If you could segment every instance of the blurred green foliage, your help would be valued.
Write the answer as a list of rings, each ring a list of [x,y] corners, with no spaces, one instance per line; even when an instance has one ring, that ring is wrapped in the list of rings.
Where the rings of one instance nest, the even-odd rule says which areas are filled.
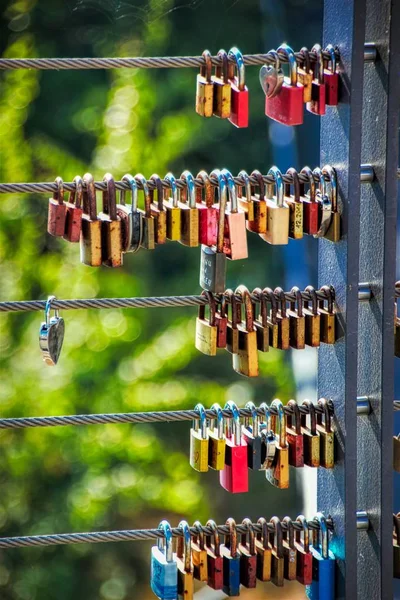
[[[164,173],[227,166],[234,174],[243,168],[264,170],[271,160],[257,68],[248,68],[251,120],[248,130],[237,130],[227,122],[199,118],[194,111],[195,73],[194,69],[54,71],[6,71],[0,76],[0,181],[51,181],[59,174],[67,181],[89,170],[98,180],[109,170],[118,179],[126,172]],[[240,518],[297,512],[295,486],[288,492],[273,491],[258,472],[251,479],[251,494],[233,498],[218,486],[218,474],[197,475],[188,464],[189,423],[138,426],[116,425],[0,432],[0,523],[2,536],[74,531],[153,527],[165,516],[175,525],[180,520]],[[198,401],[207,406],[233,398],[241,407],[250,399],[260,402],[278,396],[286,400],[294,394],[290,364],[278,350],[259,357],[262,377],[250,382],[234,373],[227,352],[213,359],[202,356],[194,349],[194,309],[80,311],[64,312],[66,335],[59,365],[50,369],[41,360],[37,336],[42,314],[3,314],[0,319],[0,403],[2,416],[42,415],[192,408]],[[102,1],[10,0],[1,6],[1,48],[5,57],[72,56],[198,55],[206,46],[213,52],[238,44],[245,54],[265,50],[259,0],[232,2],[153,0],[141,3]],[[54,294],[61,298],[167,295],[198,292],[199,251],[173,244],[126,257],[121,270],[91,269],[80,264],[78,247],[46,235],[47,199],[44,195],[7,195],[0,200],[0,299],[35,299]],[[1,599],[42,600],[90,599],[119,600],[149,597],[148,576],[149,543],[122,543],[0,551],[0,595]],[[228,285],[273,286],[283,283],[282,254],[251,235],[250,260],[229,264]]]

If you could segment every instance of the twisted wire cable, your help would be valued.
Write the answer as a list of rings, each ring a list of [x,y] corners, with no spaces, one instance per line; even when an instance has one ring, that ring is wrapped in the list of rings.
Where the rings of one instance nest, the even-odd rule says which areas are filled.
[[[180,57],[133,57],[97,58],[93,57],[87,58],[30,58],[12,59],[4,58],[0,59],[0,70],[32,69],[39,70],[85,70],[89,69],[142,68],[148,69],[155,68],[192,68],[205,66],[205,59],[201,56],[182,56]],[[245,65],[252,66],[267,64],[275,64],[275,57],[269,53],[255,54],[243,55]],[[211,56],[213,66],[222,65],[222,59],[218,56]],[[302,51],[295,53],[297,62],[301,64],[305,60]],[[289,62],[286,53],[279,51],[280,62]],[[309,52],[310,60],[314,63],[317,59],[317,55],[313,52]],[[330,52],[323,51],[324,60],[330,60]],[[228,57],[229,61],[236,65],[234,57]],[[341,55],[336,51],[337,61]]]
[[[28,536],[8,537],[0,538],[0,548],[32,547],[37,546],[66,545],[89,543],[96,543],[153,540],[165,538],[162,530],[158,529],[141,529],[139,530],[126,530],[84,533],[71,533]],[[200,527],[190,527],[190,531],[193,536],[197,535],[201,530],[207,535],[213,535],[213,530],[205,526]],[[218,532],[224,535],[229,535],[230,531],[228,526],[224,525],[218,525]],[[238,534],[248,533],[248,527],[238,523],[236,528]],[[313,519],[308,522],[308,527],[313,530],[319,530],[319,523]],[[172,533],[173,537],[183,537],[183,532],[181,528],[172,528]],[[253,523],[252,526],[257,533],[262,533],[262,528],[258,523]],[[328,528],[333,531],[333,521],[329,516],[326,520]],[[293,525],[296,530],[302,531],[302,525],[293,519]],[[273,523],[268,523],[268,530],[273,534],[275,530]],[[285,522],[282,522],[282,529],[287,532],[287,526]]]
[[[167,423],[180,421],[199,420],[200,418],[199,412],[195,410],[178,410],[174,411],[157,411],[130,413],[108,413],[59,416],[6,418],[0,419],[0,429],[20,429],[42,427],[69,426],[109,424],[112,423],[116,424],[127,423],[131,424],[160,422],[161,423]],[[250,409],[240,408],[239,413],[241,417],[249,418],[253,417]],[[205,409],[207,419],[217,419],[217,412],[211,409]],[[299,404],[299,408],[300,412],[305,415],[309,414],[309,410],[306,405]],[[223,408],[222,413],[225,418],[232,418],[232,410]],[[323,414],[324,410],[320,405],[316,404],[314,406],[316,413]],[[285,413],[292,416],[293,412],[290,406],[284,406]],[[261,417],[265,417],[265,412],[263,408],[257,408],[257,414]],[[271,414],[278,415],[278,412],[275,406],[270,406],[269,410]],[[335,414],[332,401],[328,401],[331,415]]]
[[[126,298],[73,299],[63,300],[56,299],[52,301],[52,308],[65,310],[84,309],[141,308],[149,308],[195,306],[204,305],[208,303],[206,296],[200,295],[184,296],[148,297]],[[44,310],[46,304],[46,300],[34,300],[30,301],[6,301],[0,302],[0,312],[23,312]],[[285,296],[287,302],[296,302],[296,295],[291,292],[284,292]],[[319,300],[326,300],[327,296],[324,290],[315,290]],[[309,292],[301,292],[303,300],[311,301],[311,296]],[[214,298],[218,303],[223,299],[223,294],[213,294]],[[254,302],[258,302],[258,296],[253,294],[251,296]],[[239,303],[243,300],[238,294],[236,298]],[[274,294],[278,303],[280,300],[279,294]],[[334,300],[334,288],[330,287],[331,291]],[[228,302],[230,298],[225,298]]]

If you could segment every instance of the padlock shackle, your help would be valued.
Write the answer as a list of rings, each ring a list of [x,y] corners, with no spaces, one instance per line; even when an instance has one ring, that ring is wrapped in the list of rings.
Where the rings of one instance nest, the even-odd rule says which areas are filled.
[[[217,525],[215,521],[211,519],[209,519],[206,524],[206,527],[208,527],[213,530],[214,546],[214,553],[216,557],[220,557],[220,536],[219,534]],[[206,547],[211,547],[211,536],[206,535],[205,543]]]
[[[202,56],[204,58],[205,64],[200,67],[200,75],[206,78],[207,83],[211,83],[212,69],[212,59],[210,51],[206,49],[206,50],[203,51]]]
[[[254,315],[253,304],[249,290],[244,285],[240,285],[235,289],[235,294],[240,296],[245,309],[245,321],[246,331],[250,332],[254,331]]]
[[[232,401],[229,401],[225,403],[224,409],[230,410],[232,414],[232,417],[228,418],[228,433],[227,437],[233,437],[235,446],[240,446],[241,444],[242,430],[240,418],[240,414],[236,403]]]
[[[230,204],[231,204],[230,209],[230,213],[238,213],[238,203],[236,191],[236,186],[231,172],[228,169],[224,168],[220,171],[226,181],[229,196]]]
[[[319,178],[319,187],[318,191],[319,201],[322,207],[322,216],[318,232],[313,237],[323,237],[328,230],[331,222],[332,216],[332,193],[328,194],[327,191],[327,183],[321,169],[317,166],[312,173]]]
[[[323,559],[329,559],[329,537],[327,525],[325,516],[322,512],[318,512],[314,519],[319,525],[319,532],[316,532],[318,541],[318,545],[321,550],[321,555]]]
[[[256,178],[259,189],[259,200],[265,200],[265,190],[266,188],[264,180],[262,175],[260,171],[258,170],[253,170],[251,174],[251,176]]]
[[[230,533],[225,535],[225,546],[230,549],[230,553],[232,558],[236,558],[238,556],[237,543],[237,536],[236,523],[233,518],[228,518],[225,525],[229,527]]]
[[[53,198],[54,200],[58,200],[59,205],[62,205],[64,202],[64,189],[63,180],[60,176],[56,177],[55,182],[57,186],[57,190],[53,192]]]
[[[298,530],[296,530],[296,539],[297,543],[301,543],[301,534],[303,531],[303,540],[302,544],[304,549],[304,552],[307,553],[309,552],[309,532],[308,523],[304,515],[299,515],[296,520],[296,522],[300,523],[302,527],[302,532]]]
[[[226,180],[219,169],[214,169],[210,176],[218,178],[218,188],[219,210],[218,226],[217,235],[217,242],[216,249],[217,253],[223,253],[224,239],[225,218],[227,199],[227,189]]]
[[[281,52],[285,54],[288,60],[289,68],[289,72],[290,82],[291,86],[297,86],[298,77],[297,76],[297,64],[296,57],[292,48],[285,43],[278,47],[277,52]]]
[[[295,532],[293,523],[292,519],[288,516],[285,516],[282,521],[286,526],[287,528],[286,532],[284,533],[284,537],[287,541],[289,546],[289,548],[294,549],[295,547]]]
[[[289,418],[290,422],[290,426],[293,427],[297,435],[301,435],[301,415],[299,407],[297,403],[294,399],[290,399],[287,403],[287,406],[291,408],[293,412],[293,413],[287,416],[287,421]],[[293,425],[293,419],[294,421],[294,428]]]
[[[172,202],[172,206],[175,208],[179,207],[178,206],[178,189],[176,183],[176,179],[172,173],[168,172],[165,176],[164,180],[168,182],[169,183],[171,188]]]
[[[207,419],[205,410],[204,406],[200,403],[198,403],[195,407],[195,412],[196,410],[199,414],[199,420],[195,418],[193,425],[194,430],[197,431],[200,429],[202,439],[207,439]]]
[[[279,423],[279,447],[283,448],[287,447],[286,422],[286,415],[284,409],[283,403],[278,399],[274,399],[272,402],[271,407],[276,407],[278,414],[276,419],[276,423]]]
[[[205,170],[201,170],[197,175],[196,178],[202,180],[203,184],[203,188],[201,187],[196,187],[195,194],[196,192],[196,202],[201,204],[203,200],[203,189],[204,187],[204,198],[205,204],[207,208],[212,208],[215,201],[214,187],[212,185],[207,172]]]
[[[250,401],[246,403],[245,408],[250,410],[252,414],[252,434],[254,438],[259,436],[259,419],[256,406],[255,405],[252,401]],[[248,421],[248,419],[245,420]]]
[[[257,524],[261,526],[262,530],[260,533],[257,533],[257,539],[261,541],[263,546],[263,549],[266,550],[271,548],[269,540],[269,536],[268,523],[266,519],[264,517],[260,517],[257,522]]]
[[[154,196],[157,192],[157,200],[156,204],[159,211],[162,212],[165,210],[163,200],[163,186],[162,181],[158,174],[157,175],[156,173],[151,175],[150,180],[154,182],[156,189],[151,191],[150,195],[154,203]]]
[[[93,176],[89,173],[86,173],[83,178],[86,188],[83,195],[83,209],[84,213],[89,215],[91,221],[97,221],[97,212],[96,193]]]
[[[280,286],[276,287],[274,291],[274,295],[279,297],[279,302],[280,310],[282,318],[286,318],[287,315],[286,310],[286,296],[284,291]]]
[[[257,287],[257,288],[253,289],[253,296],[257,297],[260,304],[260,311],[259,315],[261,318],[261,323],[262,327],[266,328],[268,325],[268,310],[266,296],[265,297],[261,288]]]
[[[181,175],[181,179],[186,183],[187,189],[187,200],[188,204],[191,209],[196,209],[196,202],[195,185],[194,178],[191,172],[186,169]]]
[[[198,520],[196,520],[193,525],[193,527],[197,528],[197,533],[194,537],[193,540],[194,542],[198,542],[199,544],[200,549],[203,550],[205,549],[205,535],[202,526],[201,522]]]
[[[330,197],[332,206],[332,211],[337,213],[337,178],[335,169],[330,165],[325,165],[322,169],[322,175],[325,182],[325,175],[328,176],[329,180]]]
[[[304,70],[308,73],[310,73],[311,69],[311,62],[309,53],[308,48],[304,46],[304,47],[301,48],[300,52],[302,55],[303,59],[302,63],[304,67]]]
[[[137,184],[135,179],[132,175],[128,173],[123,176],[122,181],[126,181],[129,185],[131,190],[131,213],[137,212],[138,194],[138,189]],[[125,206],[125,190],[121,190],[120,195],[120,204]]]
[[[151,195],[148,186],[147,179],[141,173],[137,173],[135,177],[136,182],[141,183],[143,189],[144,201],[144,208],[145,216],[147,217],[151,217]]]
[[[293,185],[294,197],[294,201],[301,204],[300,194],[301,196],[301,186],[299,176],[297,171],[294,167],[290,167],[286,172],[286,174],[292,176],[293,182],[292,184],[285,184],[285,195],[291,197],[291,185]]]
[[[164,520],[159,523],[158,529],[162,530],[164,534],[164,539],[160,538],[157,539],[157,545],[160,550],[163,550],[165,547],[165,556],[167,563],[173,562],[173,541],[172,530],[170,525],[168,521]]]
[[[106,190],[104,190],[102,195],[103,205],[103,213],[107,214],[112,221],[116,221],[117,219],[116,194],[116,190],[114,177],[110,173],[106,173],[103,178],[106,183]]]
[[[324,52],[328,52],[330,56],[330,60],[326,61],[328,66],[330,61],[331,65],[331,69],[332,73],[336,73],[336,55],[335,50],[332,44],[328,44]]]
[[[318,316],[318,298],[314,287],[310,285],[308,285],[305,289],[305,291],[309,293],[311,297],[311,309],[312,313],[314,316]],[[303,303],[306,308],[308,308],[309,304],[309,300],[304,300]]]
[[[322,416],[323,416],[325,421],[324,426],[325,424],[325,430],[328,434],[332,432],[331,419],[329,404],[326,398],[322,398],[318,400],[318,404],[323,410],[323,414],[318,415],[317,419],[321,424],[322,422]]]
[[[77,175],[73,180],[75,184],[75,190],[70,191],[69,199],[69,203],[74,204],[76,208],[81,208],[83,204],[83,180],[81,176]]]
[[[297,314],[299,317],[303,317],[303,302],[302,293],[298,287],[294,285],[291,289],[291,294],[295,295],[296,299],[294,302],[290,302],[291,308],[293,311],[295,308],[297,304]]]
[[[317,428],[316,426],[317,424],[315,407],[314,404],[309,400],[307,399],[302,402],[302,405],[306,407],[308,409],[308,413],[310,418],[310,431],[312,435],[317,435]],[[302,423],[304,425],[306,425],[307,421],[307,414],[301,415]]]
[[[222,59],[222,67],[221,65],[217,65],[215,70],[215,74],[217,78],[222,78],[222,79],[224,83],[228,83],[229,77],[229,63],[228,56],[225,50],[221,48],[218,52],[217,56]]]
[[[50,322],[50,316],[51,306],[53,302],[53,301],[57,299],[55,295],[50,295],[52,296],[49,296],[46,302],[44,314],[45,314],[45,322],[47,327],[49,326]],[[55,308],[55,317],[58,318],[59,316],[59,310]]]
[[[248,531],[241,536],[241,542],[243,546],[247,549],[248,546],[249,555],[253,556],[256,554],[256,550],[255,539],[256,539],[253,525],[251,519],[247,517],[242,520],[242,525],[246,527]],[[247,545],[247,538],[249,542]]]
[[[217,403],[214,403],[211,408],[213,410],[217,412],[217,431],[218,439],[222,440],[224,437],[225,426],[225,422],[221,406]],[[211,419],[210,422],[210,429],[214,430],[215,428],[215,419]]]
[[[325,296],[327,301],[328,307],[328,313],[332,314],[334,313],[334,309],[333,296],[332,291],[330,287],[326,285],[323,285],[320,290]],[[320,303],[324,304],[324,300],[321,300]]]
[[[232,289],[229,289],[225,290],[224,295],[227,299],[230,304],[231,304],[231,321],[232,327],[233,329],[237,329],[238,321],[238,302]],[[228,316],[228,321],[229,319],[229,314]]]
[[[263,289],[263,295],[266,299],[271,305],[271,312],[270,310],[271,320],[272,324],[275,325],[277,324],[277,318],[278,306],[276,298],[272,289],[268,287],[267,287]]]
[[[320,84],[324,84],[324,64],[322,48],[320,44],[315,44],[312,48],[311,52],[313,52],[318,57],[314,66],[314,79],[317,79]]]
[[[251,201],[251,184],[250,179],[248,174],[246,170],[241,170],[238,175],[238,177],[240,177],[244,180],[244,184],[243,186],[239,185],[237,189],[237,195],[238,197],[242,197],[242,187],[246,188],[245,189],[246,196],[246,200],[249,204]]]
[[[191,537],[190,528],[188,522],[184,520],[179,522],[178,527],[183,530],[183,536],[179,536],[177,540],[177,549],[176,553],[178,558],[183,559],[185,572],[189,573],[192,571],[191,562]]]
[[[206,297],[208,301],[209,309],[209,322],[211,326],[216,326],[216,303],[213,294],[207,290],[203,290],[201,295]],[[201,304],[203,305],[199,305],[198,315],[199,319],[205,319],[205,304]]]
[[[228,58],[234,58],[236,63],[236,67],[238,74],[238,87],[241,92],[245,89],[245,65],[243,56],[240,50],[236,47],[232,47],[229,51]]]
[[[275,529],[274,533],[270,534],[274,540],[272,546],[275,548],[277,557],[282,559],[284,555],[283,546],[283,535],[281,521],[277,516],[273,516],[270,520],[270,523],[272,523]]]
[[[276,193],[276,203],[278,207],[285,207],[284,200],[284,184],[282,174],[280,170],[276,166],[272,166],[268,172],[268,176],[272,176],[276,182],[273,184],[268,184],[268,195],[271,199],[274,195],[270,193],[270,188],[275,187]]]
[[[306,175],[308,179],[309,191],[309,198],[310,202],[314,203],[317,202],[316,197],[316,186],[313,174],[313,172],[310,167],[306,166],[301,169],[300,174],[302,174]],[[304,195],[304,183],[301,182],[301,195]]]

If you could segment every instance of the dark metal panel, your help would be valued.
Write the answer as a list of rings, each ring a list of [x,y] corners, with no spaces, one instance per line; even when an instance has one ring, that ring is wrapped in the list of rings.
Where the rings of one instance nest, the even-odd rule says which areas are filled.
[[[339,200],[343,217],[342,221],[344,238],[337,245],[322,239],[319,243],[319,283],[334,285],[337,293],[337,306],[343,321],[344,337],[333,346],[322,345],[319,351],[318,395],[332,398],[335,406],[338,454],[338,461],[334,471],[318,470],[318,508],[333,517],[335,524],[335,533],[332,547],[338,559],[337,598],[357,599],[357,533],[356,522],[357,500],[356,446],[357,434],[357,343],[359,256],[360,167],[361,161],[361,126],[366,4],[365,0],[326,0],[324,12],[324,46],[329,43],[338,44],[342,59],[341,71],[342,101],[337,109],[328,108],[326,116],[321,119],[321,142],[320,157],[321,165],[328,163],[335,167],[338,176]]]
[[[365,67],[362,148],[362,161],[371,163],[375,167],[376,180],[373,184],[363,186],[361,195],[360,280],[371,282],[373,294],[371,302],[360,305],[359,322],[359,351],[358,390],[360,395],[367,395],[371,398],[372,413],[368,419],[360,419],[358,434],[358,506],[367,511],[370,517],[371,528],[367,535],[359,536],[358,544],[359,560],[359,598],[392,598],[392,447],[394,380],[393,355],[393,317],[396,247],[397,178],[398,154],[398,118],[400,83],[400,3],[387,0],[367,0],[366,40],[376,43],[379,58],[375,64]]]

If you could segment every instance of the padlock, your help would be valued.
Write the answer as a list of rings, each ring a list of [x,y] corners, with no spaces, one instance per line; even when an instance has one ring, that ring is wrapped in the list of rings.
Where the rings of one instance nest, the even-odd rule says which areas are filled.
[[[155,244],[165,244],[167,240],[167,219],[166,217],[167,213],[164,205],[163,194],[163,185],[161,179],[157,174],[153,174],[150,179],[155,185],[155,190],[150,190],[151,206],[151,215],[154,219],[154,228]],[[157,201],[154,201],[155,193],[157,193]]]
[[[284,74],[281,68],[281,62],[278,54],[275,50],[271,50],[266,54],[275,61],[274,65],[269,64],[262,66],[259,73],[259,80],[266,97],[271,98],[279,94],[284,82]]]
[[[192,560],[191,551],[191,535],[189,526],[186,521],[182,520],[177,526],[183,530],[183,537],[181,536],[177,537],[177,542],[175,560],[177,567],[178,600],[193,600],[194,592],[194,581]]]
[[[284,578],[290,581],[296,580],[297,570],[297,550],[295,544],[295,538],[293,522],[289,516],[285,516],[282,523],[285,524],[287,529],[283,533],[284,566]]]
[[[274,399],[271,406],[277,409],[278,415],[272,415],[271,422],[271,428],[276,435],[277,433],[277,424],[279,424],[279,440],[276,446],[276,453],[271,468],[266,470],[266,478],[271,484],[280,489],[285,489],[289,488],[289,448],[286,435],[286,416],[282,402],[278,399]]]
[[[240,295],[244,304],[245,319],[241,321],[238,326],[239,338],[239,343],[238,352],[232,355],[232,361],[233,369],[238,373],[248,377],[257,377],[259,373],[257,341],[257,334],[254,325],[253,306],[249,290],[244,286],[239,286],[234,293]]]
[[[238,323],[241,319],[241,305],[237,300],[234,293],[232,289],[227,289],[224,294],[231,306],[231,319],[228,318],[227,327],[227,332],[226,349],[229,353],[233,354],[237,354],[239,347],[239,336]]]
[[[214,188],[210,181],[207,172],[203,170],[198,173],[196,178],[201,180],[204,186],[202,187],[196,187],[196,203],[199,213],[199,243],[208,246],[212,246],[217,244],[218,216],[218,211],[214,204]],[[203,189],[204,188],[204,204],[203,201]]]
[[[287,414],[287,441],[289,445],[289,463],[291,466],[299,468],[304,467],[304,443],[301,428],[301,417],[299,407],[295,400],[292,399],[287,402],[288,409],[289,408],[293,411]]]
[[[311,552],[313,556],[313,580],[310,586],[306,587],[307,597],[311,600],[334,600],[335,596],[335,556],[329,548],[329,536],[325,516],[321,513],[317,513],[315,519],[319,525],[319,531],[313,531],[313,543],[311,547]]]
[[[332,211],[332,195],[331,190],[328,190],[328,184],[320,168],[316,167],[313,172],[313,177],[315,177],[319,180],[319,184],[317,192],[317,199],[320,205],[319,217],[319,225],[318,230],[314,235],[315,238],[324,237],[331,225],[333,212]]]
[[[309,546],[309,532],[308,523],[306,519],[303,515],[299,515],[295,521],[302,526],[302,531],[296,530],[295,537],[296,535],[295,544],[297,552],[297,576],[296,574],[297,581],[303,585],[309,585],[312,583],[313,561]],[[303,534],[303,542],[302,539],[302,532]]]
[[[286,305],[286,298],[283,288],[277,287],[274,291],[274,295],[279,298],[278,306],[279,306],[276,316],[278,327],[278,343],[277,347],[282,350],[288,350],[290,346],[290,320],[287,314]]]
[[[208,472],[209,444],[209,439],[207,427],[207,420],[205,410],[202,404],[197,404],[194,410],[199,413],[199,420],[195,419],[192,427],[190,431],[190,464],[192,468],[200,472]]]
[[[216,315],[217,337],[217,348],[221,348],[225,349],[227,341],[227,332],[228,316],[227,311],[228,309],[227,304],[227,300],[225,295],[223,295],[217,307]]]
[[[400,357],[400,320],[398,316],[397,315],[397,298],[394,305],[394,354],[396,357]]]
[[[336,69],[336,55],[334,47],[330,44],[326,47],[325,52],[330,53],[330,60],[325,64],[324,73],[324,79],[326,91],[326,105],[330,106],[334,106],[338,105],[339,97],[339,75]],[[329,62],[331,66],[329,69]]]
[[[297,171],[292,167],[287,170],[286,174],[291,176],[293,180],[293,188],[294,194],[291,196],[291,184],[285,184],[285,195],[284,199],[289,208],[289,237],[292,239],[301,239],[303,236],[303,204],[300,197],[300,192],[301,190],[299,177]]]
[[[239,596],[240,592],[240,555],[238,549],[236,524],[233,518],[228,518],[226,524],[229,528],[230,531],[229,535],[225,535],[225,541],[221,548],[221,552],[223,559],[223,592],[228,596]]]
[[[267,404],[264,401],[260,406],[260,410],[264,411],[264,418],[260,425],[261,447],[261,470],[267,470],[272,468],[275,460],[277,447],[279,443],[279,438],[271,428],[271,416],[269,408]]]
[[[51,236],[63,237],[65,232],[66,216],[66,205],[64,202],[64,189],[62,177],[56,177],[55,183],[58,190],[53,192],[53,196],[49,199],[48,208],[48,216],[47,231]]]
[[[328,401],[324,398],[318,400],[318,405],[323,409],[323,413],[317,413],[317,431],[320,437],[320,466],[329,469],[334,469],[334,433],[332,430],[330,409]]]
[[[262,529],[261,533],[257,533],[255,542],[257,555],[257,578],[261,581],[271,581],[271,567],[272,549],[269,540],[268,524],[265,518],[262,517],[258,519],[257,523]]]
[[[256,178],[259,191],[259,194],[251,194],[251,201],[253,209],[253,219],[248,218],[246,226],[249,231],[260,234],[266,234],[267,230],[267,201],[265,195],[265,185],[262,174],[257,170],[253,170],[251,176]]]
[[[219,478],[221,486],[228,491],[232,493],[240,493],[248,491],[247,445],[242,436],[242,428],[239,411],[235,403],[229,400],[225,405],[224,409],[230,409],[233,417],[227,419],[226,436],[226,442],[225,465],[223,470],[219,472]]]
[[[329,165],[323,166],[322,173],[323,175],[329,177],[329,182],[328,187],[330,191],[331,202],[332,208],[332,215],[330,224],[324,236],[324,238],[334,242],[340,241],[341,235],[341,217],[338,211],[337,196],[337,180],[336,171]]]
[[[106,183],[106,188],[102,194],[102,212],[99,213],[99,219],[101,223],[102,239],[101,243],[102,249],[102,265],[109,267],[119,267],[123,265],[122,244],[122,233],[121,222],[117,214],[116,195],[116,191],[114,178],[110,173],[106,173],[103,179]]]
[[[176,180],[172,173],[167,173],[164,179],[171,185],[171,191],[168,189],[164,189],[164,205],[166,210],[167,230],[167,239],[173,241],[179,241],[181,234],[181,210],[179,206],[178,187],[177,189]]]
[[[254,202],[252,198],[252,192],[250,179],[248,174],[245,170],[241,170],[238,175],[244,182],[243,186],[242,185],[237,185],[237,195],[238,205],[241,210],[245,213],[246,224],[246,228],[248,228],[248,221],[254,221]],[[245,192],[245,199],[243,196],[243,188],[244,186]]]
[[[215,72],[211,79],[214,87],[213,104],[213,115],[219,118],[225,119],[230,117],[231,113],[231,83],[229,80],[229,63],[228,56],[225,50],[221,49],[218,53],[218,57],[222,63],[216,67]]]
[[[275,180],[274,185],[268,184],[267,189],[267,232],[259,235],[263,240],[274,245],[284,245],[288,244],[289,226],[289,208],[284,201],[284,185],[281,171],[277,167],[273,166],[268,172],[268,176],[272,176]],[[276,195],[273,194],[273,186],[276,186]]]
[[[396,435],[398,436],[393,436],[393,468],[395,471],[400,472],[400,434]]]
[[[199,211],[197,207],[195,189],[195,184],[193,176],[187,169],[181,175],[181,179],[187,186],[184,192],[186,202],[179,202],[179,206],[181,209],[181,232],[180,243],[186,246],[193,247],[197,247],[199,244]]]
[[[215,318],[216,306],[214,298],[211,292],[203,291],[201,294],[207,298],[209,307],[209,317],[206,319],[205,312],[205,305],[200,305],[197,319],[196,320],[195,347],[204,354],[210,356],[215,356],[217,349],[217,328]]]
[[[393,577],[398,579],[400,576],[400,516],[398,513],[397,515],[393,514],[393,523],[394,527],[393,542]]]
[[[54,317],[50,318],[51,304],[57,298],[53,295],[48,298],[45,308],[45,321],[41,323],[41,326],[39,332],[39,344],[43,360],[48,366],[54,366],[57,364],[61,351],[64,338],[65,326],[63,318],[59,316],[59,312],[56,308]]]
[[[239,544],[240,564],[240,583],[247,588],[255,588],[257,581],[257,554],[255,542],[255,533],[251,519],[245,518],[242,522],[243,526],[247,527],[249,533],[241,534],[241,543]]]
[[[285,77],[284,81],[279,93],[273,98],[266,96],[265,107],[265,114],[270,118],[283,124],[288,126],[299,125],[303,123],[303,85],[298,81],[296,57],[292,49],[287,44],[282,44],[278,49],[278,53],[280,52],[286,55],[289,63],[289,77]]]
[[[274,293],[271,288],[266,287],[263,291],[263,295],[267,302],[269,302],[271,306],[270,312],[267,318],[269,330],[269,343],[270,347],[277,348],[279,347],[279,329],[277,317],[278,309],[278,304]]]
[[[226,285],[226,256],[224,252],[225,213],[227,201],[227,195],[226,182],[224,177],[217,168],[211,173],[211,177],[214,176],[218,178],[218,188],[219,206],[217,215],[218,217],[217,242],[216,246],[211,248],[202,244],[201,248],[200,275],[200,285],[203,289],[216,293],[224,293]]]
[[[270,533],[270,542],[272,539],[271,566],[271,580],[274,585],[280,587],[284,586],[284,560],[283,539],[283,535],[281,521],[277,516],[273,516],[270,521],[274,527],[274,533]]]
[[[322,49],[319,44],[315,44],[311,51],[316,54],[317,59],[314,66],[314,75],[312,83],[311,101],[306,103],[306,107],[309,112],[321,116],[325,115],[326,109],[326,87],[324,81],[324,69]]]
[[[304,451],[304,464],[310,467],[320,467],[320,437],[317,430],[316,411],[313,403],[308,400],[304,400],[302,404],[304,406],[308,409],[310,423],[310,427],[307,426],[307,414],[301,414],[301,421],[302,425],[301,429],[303,437]]]
[[[219,590],[223,589],[223,558],[221,554],[220,543],[220,539],[216,523],[212,520],[208,520],[205,526],[212,530],[212,535],[214,539],[214,544],[211,543],[211,536],[206,535],[205,542],[205,546],[207,554],[207,566],[208,580],[207,582],[208,586],[215,590]]]
[[[308,179],[309,190],[308,195],[305,195],[304,186],[306,185],[301,181],[300,192],[300,197],[303,204],[303,230],[305,234],[312,235],[316,235],[318,232],[321,219],[321,210],[322,206],[316,197],[316,186],[312,170],[307,166],[301,170],[300,175],[305,175]]]
[[[82,228],[82,218],[83,210],[82,206],[83,202],[83,179],[79,176],[74,177],[75,186],[75,190],[70,192],[69,200],[65,203],[66,209],[64,239],[70,242],[75,243],[79,242]]]
[[[224,245],[223,250],[229,260],[238,260],[247,258],[248,254],[245,213],[241,210],[239,210],[235,183],[232,175],[228,169],[222,169],[221,174],[225,177],[230,201],[228,207],[225,212]]]
[[[312,97],[312,90],[313,72],[311,68],[310,58],[309,53],[307,47],[302,47],[300,51],[302,55],[302,65],[297,67],[297,72],[298,80],[303,86],[303,102],[306,103],[311,101]]]
[[[320,329],[321,333],[321,343],[334,344],[336,340],[336,315],[334,309],[334,299],[332,291],[329,286],[322,286],[321,291],[324,294],[327,301],[327,308],[324,307],[325,302],[321,299],[319,303],[318,311],[320,315],[321,325]]]
[[[173,558],[173,546],[172,531],[169,522],[163,519],[158,528],[164,532],[164,540],[158,537],[157,546],[152,546],[151,559],[151,588],[154,594],[161,600],[176,600],[178,595],[177,580],[177,565]]]
[[[212,410],[216,411],[217,415],[216,422],[217,420],[217,425],[215,428],[215,419],[211,419],[208,432],[209,440],[209,447],[208,466],[213,469],[219,471],[223,470],[225,465],[226,442],[225,433],[225,423],[222,410],[218,403],[214,403],[211,408]]]
[[[131,174],[125,174],[121,180],[128,183],[131,191],[131,204],[127,205],[125,201],[125,189],[121,190],[120,195],[120,202],[117,206],[117,214],[120,219],[121,224],[122,249],[124,253],[136,253],[140,248],[142,240],[143,231],[141,213],[138,211],[137,204],[138,193],[136,180]]]
[[[193,574],[194,578],[200,581],[206,582],[208,581],[207,558],[207,551],[205,545],[205,535],[200,521],[195,521],[193,526],[198,529],[198,533],[194,537],[192,541],[191,547],[193,568]]]
[[[140,173],[135,175],[136,182],[141,185],[143,191],[144,201],[144,209],[138,209],[141,216],[143,232],[142,241],[142,247],[148,250],[154,250],[156,242],[156,232],[155,225],[156,221],[151,210],[151,197],[146,178]]]
[[[310,295],[311,301],[311,309],[309,309],[309,300],[303,300],[303,311],[305,318],[305,344],[312,347],[316,347],[320,346],[321,332],[321,318],[318,309],[318,298],[315,290],[313,286],[306,286],[305,291]]]
[[[238,128],[244,128],[248,127],[249,106],[249,94],[247,86],[245,84],[245,68],[243,56],[239,49],[236,47],[232,47],[229,51],[228,58],[235,60],[237,73],[237,78],[235,75],[235,67],[231,62],[229,65],[229,70],[228,75],[231,87],[231,113],[228,118],[231,123]]]
[[[96,194],[93,177],[90,173],[86,173],[83,178],[84,183],[86,187],[83,192],[83,204],[82,229],[80,243],[80,257],[81,263],[95,267],[101,266],[102,262],[102,252],[101,245],[102,241],[101,234],[101,222],[97,217]]]
[[[291,290],[291,294],[295,296],[296,300],[294,301],[290,301],[290,308],[287,313],[289,320],[289,329],[290,347],[297,349],[305,349],[305,317],[303,313],[303,304],[302,293],[298,287],[294,286]]]
[[[195,109],[197,114],[204,117],[213,117],[213,107],[214,85],[211,78],[212,70],[212,63],[210,51],[206,50],[202,53],[205,63],[201,68],[200,66],[200,72],[197,76],[196,87],[196,102]]]
[[[260,311],[258,315],[254,321],[254,326],[256,330],[257,338],[257,347],[259,351],[264,352],[269,352],[269,343],[270,331],[268,321],[268,313],[267,300],[261,288],[255,288],[253,291],[253,295],[259,300],[260,306]]]
[[[242,435],[247,445],[247,461],[248,467],[252,470],[261,470],[261,450],[262,442],[259,430],[259,419],[256,407],[252,401],[246,402],[245,408],[251,411],[251,426],[250,423],[250,418],[246,417],[244,420],[244,425]]]

